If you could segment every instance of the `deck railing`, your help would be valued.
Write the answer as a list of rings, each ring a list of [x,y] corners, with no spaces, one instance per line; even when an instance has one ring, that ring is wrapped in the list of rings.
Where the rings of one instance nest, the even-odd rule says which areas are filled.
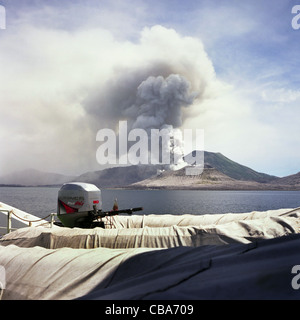
[[[19,228],[12,228],[12,215],[25,222],[28,222],[28,226],[32,226],[32,223],[41,221],[46,219],[49,217],[51,217],[50,223],[50,227],[52,228],[55,221],[55,219],[56,213],[52,213],[47,216],[44,218],[39,219],[35,220],[29,220],[21,217],[15,214],[13,210],[2,210],[1,208],[0,213],[7,213],[7,226],[5,227],[0,226],[0,230],[6,230],[6,233],[10,233],[12,231],[17,229]]]
[[[0,229],[3,230],[3,229],[7,231],[6,233],[10,233],[11,231],[16,230],[12,228],[12,220],[11,222],[12,216],[12,210],[1,210],[0,212],[5,213],[7,213],[7,226],[5,227],[0,226]]]

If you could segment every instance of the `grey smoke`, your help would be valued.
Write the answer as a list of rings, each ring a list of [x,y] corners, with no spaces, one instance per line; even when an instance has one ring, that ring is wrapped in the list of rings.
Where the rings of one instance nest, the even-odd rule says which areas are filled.
[[[181,152],[180,137],[178,139],[178,131],[184,127],[186,120],[194,118],[205,112],[204,101],[214,95],[215,89],[215,73],[211,62],[208,58],[200,41],[190,38],[182,38],[173,31],[160,27],[156,27],[144,31],[140,44],[134,47],[130,55],[122,56],[120,51],[120,62],[114,66],[108,78],[104,78],[94,82],[93,86],[89,88],[89,92],[82,104],[89,129],[95,135],[101,129],[108,128],[118,132],[119,121],[127,120],[127,130],[138,128],[148,131],[148,137],[150,129],[168,129],[171,135],[176,135],[175,141],[180,145],[175,151]],[[162,50],[161,43],[164,43],[168,50]],[[100,145],[95,141],[95,149]],[[129,150],[133,143],[128,143]],[[148,143],[149,148],[152,143]]]
[[[0,170],[4,173],[31,167],[41,170],[73,174],[77,174],[87,171],[103,169],[96,160],[95,154],[99,144],[95,138],[99,129],[110,128],[117,132],[120,120],[128,120],[128,130],[137,127],[147,129],[169,126],[174,129],[184,127],[186,120],[193,120],[191,126],[198,126],[194,121],[201,113],[205,115],[205,99],[209,99],[216,92],[214,68],[199,39],[181,36],[174,30],[158,26],[143,29],[137,41],[115,39],[109,31],[100,28],[95,30],[85,29],[68,33],[58,29],[49,30],[30,26],[26,32],[21,29],[15,29],[13,46],[7,46],[13,33],[3,33],[3,40],[0,44],[1,50],[0,68],[3,74],[1,102],[2,117],[0,140],[5,147],[6,156],[0,160]],[[54,41],[56,46],[51,46],[50,55],[48,45]],[[199,126],[203,118],[199,117]],[[16,50],[21,54],[15,55]],[[36,45],[42,43],[46,45]]]
[[[196,96],[196,93],[190,93],[190,84],[185,78],[179,75],[172,74],[165,78],[162,76],[155,77],[151,76],[141,83],[137,89],[136,101],[133,105],[123,111],[123,115],[127,116],[132,122],[132,128],[152,129],[153,128],[160,129],[165,125],[170,125],[176,128],[180,127],[182,124],[182,114],[181,109],[192,104]]]
[[[159,146],[171,154],[171,164],[176,156],[176,160],[184,157],[183,150],[183,142],[178,129],[182,126],[183,121],[182,116],[182,109],[187,108],[192,105],[197,95],[195,92],[191,92],[191,84],[182,76],[178,74],[171,74],[166,77],[160,76],[149,76],[136,87],[134,95],[132,86],[128,86],[128,90],[120,94],[120,90],[116,90],[116,94],[113,99],[124,97],[119,101],[119,105],[111,105],[112,108],[120,107],[115,117],[116,123],[120,120],[127,120],[128,130],[135,129],[143,129],[147,131],[149,139],[151,139],[150,129],[164,129],[169,139],[169,145]],[[149,141],[148,146],[150,152],[151,141]],[[133,144],[128,143],[128,149]],[[114,109],[109,111],[111,116]],[[180,167],[185,163],[182,160]],[[175,169],[176,165],[171,167]]]
[[[141,83],[137,89],[136,101],[133,105],[123,111],[123,115],[127,116],[132,124],[131,128],[141,128],[149,131],[149,129],[167,129],[170,141],[173,141],[166,147],[170,153],[171,158],[171,165],[169,168],[174,169],[182,167],[186,164],[183,160],[179,162],[177,166],[173,165],[172,162],[175,159],[182,159],[184,155],[183,152],[183,144],[182,139],[175,128],[181,127],[182,123],[182,108],[191,106],[197,94],[190,92],[190,83],[183,77],[177,74],[172,74],[165,78],[162,76],[155,77],[151,76]],[[149,140],[152,135],[149,134]]]
[[[165,79],[174,73],[174,68],[166,63],[161,63],[156,61],[147,66],[134,68],[118,68],[115,72],[115,76],[100,87],[96,82],[95,88],[91,90],[91,94],[87,98],[84,104],[85,109],[90,119],[94,124],[95,130],[99,130],[103,126],[115,129],[118,125],[118,120],[127,120],[131,127],[136,120],[139,112],[138,108],[143,105],[143,101],[145,101],[145,96],[144,92],[150,81],[157,79]]]

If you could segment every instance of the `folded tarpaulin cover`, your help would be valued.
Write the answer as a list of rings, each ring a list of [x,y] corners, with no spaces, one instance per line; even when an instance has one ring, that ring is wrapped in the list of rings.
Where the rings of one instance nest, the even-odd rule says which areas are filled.
[[[299,255],[300,240],[299,227],[299,209],[237,214],[195,216],[191,215],[175,216],[150,216],[114,217],[113,229],[80,229],[33,227],[20,229],[4,236],[0,241],[0,265],[4,267],[6,274],[6,287],[2,299],[176,299],[289,299],[300,298],[299,291],[292,286],[293,279],[296,275],[291,272],[294,265],[300,264]]]
[[[52,249],[64,247],[77,248],[94,248],[98,247],[115,248],[168,248],[182,246],[221,245],[235,243],[247,243],[264,239],[269,239],[298,232],[300,226],[299,222],[300,210],[289,211],[278,210],[266,212],[243,214],[205,215],[204,216],[188,215],[177,216],[167,215],[136,216],[128,217],[114,217],[113,224],[113,229],[96,228],[92,229],[68,228],[56,228],[50,229],[45,227],[27,228],[22,228],[4,236],[0,241],[1,245],[13,244],[24,247],[40,246]]]
[[[86,249],[73,249],[69,248],[47,249],[41,247],[23,248],[14,245],[0,246],[0,264],[6,269],[6,288],[2,299],[92,299],[111,300],[146,299],[161,300],[238,299],[300,299],[300,292],[292,284],[293,278],[297,276],[291,273],[293,266],[299,264],[300,233],[298,234],[247,244],[235,244],[224,246],[180,247],[165,249],[138,248],[134,249],[110,249],[106,248]]]

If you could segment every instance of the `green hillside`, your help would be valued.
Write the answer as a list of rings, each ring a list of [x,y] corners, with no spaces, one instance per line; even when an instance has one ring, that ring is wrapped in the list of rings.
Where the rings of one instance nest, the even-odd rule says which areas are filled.
[[[220,153],[209,152],[205,151],[204,154],[204,161],[206,166],[210,166],[225,174],[230,177],[238,180],[249,181],[254,181],[262,183],[266,183],[271,181],[277,178],[277,177],[269,175],[264,173],[260,173],[248,167],[242,165],[238,163],[231,160]],[[187,161],[191,155],[191,153],[185,157]],[[193,151],[192,154],[194,157],[196,151]]]

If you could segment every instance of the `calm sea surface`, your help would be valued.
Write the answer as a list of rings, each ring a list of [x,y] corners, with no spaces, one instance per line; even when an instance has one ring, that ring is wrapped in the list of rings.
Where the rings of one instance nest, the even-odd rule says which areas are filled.
[[[103,210],[111,210],[115,198],[117,198],[120,209],[143,206],[144,210],[135,214],[195,214],[234,213],[238,213],[254,211],[261,211],[284,208],[293,208],[300,207],[300,191],[202,191],[194,190],[190,191],[170,190],[102,190]],[[0,187],[0,201],[42,218],[52,212],[56,212],[57,195],[59,188],[39,187]]]

